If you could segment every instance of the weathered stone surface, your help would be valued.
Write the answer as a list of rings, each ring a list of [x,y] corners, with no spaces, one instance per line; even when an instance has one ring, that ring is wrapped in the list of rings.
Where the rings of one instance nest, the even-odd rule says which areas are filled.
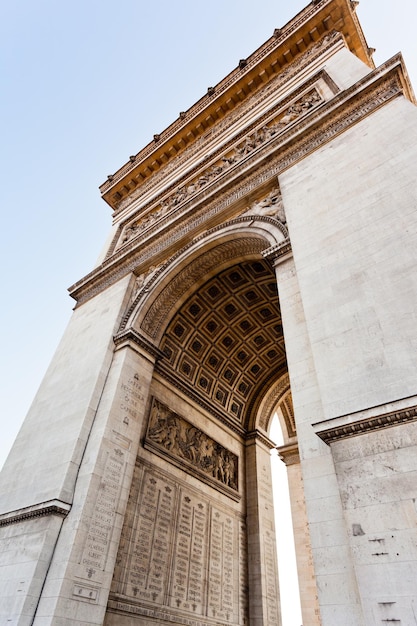
[[[111,234],[96,268],[70,289],[78,305],[2,474],[0,602],[3,623],[38,626],[187,624],[192,626],[281,624],[271,483],[269,425],[276,412],[281,420],[284,442],[281,453],[288,467],[303,618],[306,626],[362,626],[388,622],[415,623],[417,562],[416,541],[416,371],[417,113],[400,56],[375,69],[350,1],[324,0],[308,7],[111,177],[100,188],[115,214]]]

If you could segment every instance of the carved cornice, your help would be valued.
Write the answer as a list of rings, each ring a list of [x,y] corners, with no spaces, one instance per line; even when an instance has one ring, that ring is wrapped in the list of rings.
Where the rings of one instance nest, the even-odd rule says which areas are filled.
[[[250,445],[254,443],[260,443],[267,447],[270,451],[276,447],[274,443],[266,434],[256,429],[251,431],[246,434],[246,445]]]
[[[236,106],[242,97],[255,89],[273,73],[279,72],[312,45],[324,33],[336,28],[343,33],[350,50],[371,67],[373,62],[359,23],[354,13],[350,0],[323,0],[310,4],[285,26],[281,29],[276,29],[272,37],[217,85],[209,89],[206,95],[187,111],[180,114],[179,118],[164,131],[154,136],[154,140],[111,177],[100,188],[106,200],[112,205],[120,199],[132,180],[134,184],[146,177],[146,173],[138,176],[138,181],[134,180],[134,174],[138,169],[138,164],[144,164],[148,158],[149,165],[157,163],[162,155],[164,161],[171,158],[184,144],[184,138],[202,134],[220,118],[227,114],[226,108],[221,108],[226,101]],[[151,166],[150,174],[155,170]],[[242,94],[239,99],[235,94]]]
[[[66,517],[71,509],[71,505],[57,500],[54,500],[17,510],[0,515],[0,526],[5,526],[42,517],[54,515],[52,516]]]
[[[404,78],[400,65],[402,58],[398,55],[347,90],[337,96],[309,114],[293,127],[253,152],[242,162],[228,171],[229,189],[225,194],[225,182],[215,184],[199,196],[200,205],[198,209],[192,201],[180,208],[183,213],[183,221],[175,226],[171,225],[165,233],[157,232],[147,242],[142,240],[140,246],[135,242],[135,249],[122,249],[121,253],[107,260],[83,279],[70,288],[70,295],[81,302],[91,297],[106,287],[151,259],[157,259],[159,254],[165,254],[182,239],[191,237],[207,223],[246,196],[253,190],[275,180],[279,174],[315,150],[328,142],[394,98],[404,93]]]
[[[327,444],[363,434],[403,424],[417,421],[417,406],[409,408],[369,417],[349,422],[333,427],[329,424],[330,420],[324,424],[320,423],[313,424],[316,434]]]
[[[190,196],[197,196],[200,190],[199,179],[204,175],[206,179],[203,186],[207,188],[212,178],[218,178],[226,168],[232,164],[228,162],[230,151],[254,132],[259,132],[266,126],[271,126],[274,121],[277,127],[269,132],[282,132],[283,128],[296,118],[277,124],[283,118],[289,107],[294,105],[297,99],[307,95],[306,91],[321,82],[325,83],[334,94],[340,91],[326,71],[320,70],[301,85],[291,91],[254,121],[245,125],[244,129],[237,131],[213,151],[213,140],[222,135],[229,136],[234,126],[240,127],[250,111],[261,107],[263,102],[272,97],[276,99],[277,90],[287,84],[289,79],[320,54],[344,40],[338,32],[330,33],[296,63],[281,73],[279,77],[262,89],[247,102],[241,105],[237,111],[230,112],[227,118],[196,142],[130,194],[126,199],[120,202],[120,211],[132,204],[135,200],[164,182],[164,190],[147,202],[143,203],[135,214],[129,216],[129,221],[137,219],[140,214],[149,220],[165,218],[168,208],[172,214],[172,206],[176,207]],[[170,172],[176,170],[187,171],[171,183],[167,190],[166,185]],[[113,254],[118,235],[109,250],[109,255]],[[306,108],[298,113],[298,117],[307,112]],[[193,190],[189,189],[190,185],[194,186]],[[316,105],[321,102],[318,98]]]
[[[262,252],[262,256],[266,259],[272,261],[277,264],[292,254],[291,243],[288,238],[285,241],[269,248],[268,248]]]
[[[280,446],[276,448],[280,458],[285,464],[287,466],[298,464],[300,463],[300,458],[298,444],[296,443],[292,443],[286,445]]]
[[[163,353],[152,343],[141,334],[132,328],[122,331],[115,335],[114,340],[116,347],[121,347],[130,343],[131,342],[141,348],[156,360],[163,358]]]

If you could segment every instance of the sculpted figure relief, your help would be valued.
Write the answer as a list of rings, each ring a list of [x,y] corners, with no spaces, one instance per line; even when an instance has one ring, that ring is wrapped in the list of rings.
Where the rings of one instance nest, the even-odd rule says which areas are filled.
[[[137,277],[135,282],[135,286],[133,290],[131,298],[131,303],[135,300],[140,291],[144,288],[145,292],[147,290],[146,285],[159,268],[156,266],[151,266],[147,271],[141,274]]]
[[[173,412],[154,398],[151,411],[147,437],[151,441],[170,453],[189,462],[198,469],[223,484],[237,491],[237,457],[232,453],[213,440],[200,430]]]
[[[243,215],[261,215],[273,217],[286,227],[286,219],[284,207],[281,194],[279,189],[273,189],[266,197],[253,203],[250,208],[243,213]]]
[[[196,179],[179,188],[170,196],[162,202],[160,208],[139,221],[129,224],[122,233],[120,245],[123,245],[152,225],[169,211],[179,205],[237,163],[263,144],[281,132],[291,123],[308,112],[323,101],[317,89],[313,89],[288,108],[276,123],[262,127],[249,136],[231,152],[223,157],[219,162],[211,166]],[[274,216],[285,225],[285,216],[281,210],[281,217]]]

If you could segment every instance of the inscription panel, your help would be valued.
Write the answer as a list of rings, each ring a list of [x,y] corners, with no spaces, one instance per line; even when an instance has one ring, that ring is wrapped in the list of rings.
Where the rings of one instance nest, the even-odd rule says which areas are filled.
[[[208,611],[209,616],[228,622],[233,620],[234,596],[234,550],[235,528],[231,516],[217,509],[212,509],[212,514],[210,534]]]
[[[246,617],[248,613],[248,569],[247,546],[247,534],[245,522],[241,521],[239,522],[238,537],[238,560],[239,574],[238,589],[239,597],[238,601],[239,613],[239,624],[243,624],[246,623]]]
[[[116,512],[122,483],[125,464],[125,453],[119,446],[115,446],[111,449],[106,451],[103,473],[98,489],[90,524],[80,561],[88,578],[93,579],[96,572],[104,570]]]
[[[187,491],[181,490],[181,496],[178,513],[177,538],[175,544],[175,552],[173,574],[173,581],[171,605],[198,614],[204,614],[205,588],[205,558],[207,551],[207,534],[208,504]]]
[[[169,553],[172,540],[172,521],[175,509],[175,487],[151,472],[145,471],[140,491],[140,508],[136,519],[135,530],[131,540],[130,549],[130,563],[124,588],[126,595],[161,603],[165,601],[167,582],[167,575],[169,568]]]
[[[142,461],[136,468],[126,517],[121,539],[109,605],[115,611],[123,605],[123,611],[138,613],[164,609],[169,621],[179,621],[181,616],[189,616],[187,620],[197,619],[202,624],[216,622],[245,624],[247,617],[247,575],[246,530],[240,513],[232,508],[217,506],[214,502],[180,480],[175,480],[162,470]]]
[[[121,383],[120,389],[121,393],[120,409],[123,415],[123,422],[128,425],[131,419],[136,420],[138,416],[138,408],[144,401],[144,397],[141,382],[138,374],[134,374],[134,376]]]
[[[270,532],[267,531],[264,535],[264,557],[266,569],[266,587],[268,602],[268,624],[278,626],[280,622],[279,617],[279,610],[278,601],[279,595],[276,583],[277,577],[276,564],[276,560],[275,556],[276,552],[276,547],[275,542]]]

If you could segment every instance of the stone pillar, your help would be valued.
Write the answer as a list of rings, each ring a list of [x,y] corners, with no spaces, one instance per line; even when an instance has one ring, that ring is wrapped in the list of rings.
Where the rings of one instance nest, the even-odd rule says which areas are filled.
[[[251,626],[281,626],[275,532],[270,451],[274,447],[271,441],[257,430],[248,434],[246,446],[246,478],[247,512],[248,554],[249,584],[249,619]]]
[[[78,475],[72,508],[63,524],[34,621],[34,626],[55,625],[64,626],[76,623],[102,625],[104,618],[109,591],[114,569],[118,546],[143,424],[155,359],[138,345],[138,337],[133,333],[126,333],[116,349]]]
[[[288,254],[275,260],[278,288],[294,411],[300,454],[300,464],[303,480],[303,487],[320,608],[322,626],[333,626],[338,623],[347,626],[364,626],[365,624],[339,487],[331,451],[319,438],[311,425],[323,419],[323,407],[310,340],[309,329],[306,322],[296,267],[292,256]]]
[[[12,623],[17,626],[32,626],[35,614],[61,531],[63,520],[71,509],[79,471],[97,414],[114,356],[114,337],[129,300],[131,276],[125,277],[76,307],[6,462],[0,476],[0,624]]]
[[[321,626],[320,614],[314,570],[312,554],[303,487],[298,445],[294,443],[285,445],[278,448],[279,455],[287,467],[287,473],[289,489],[292,521],[298,576],[303,623],[310,626]]]

